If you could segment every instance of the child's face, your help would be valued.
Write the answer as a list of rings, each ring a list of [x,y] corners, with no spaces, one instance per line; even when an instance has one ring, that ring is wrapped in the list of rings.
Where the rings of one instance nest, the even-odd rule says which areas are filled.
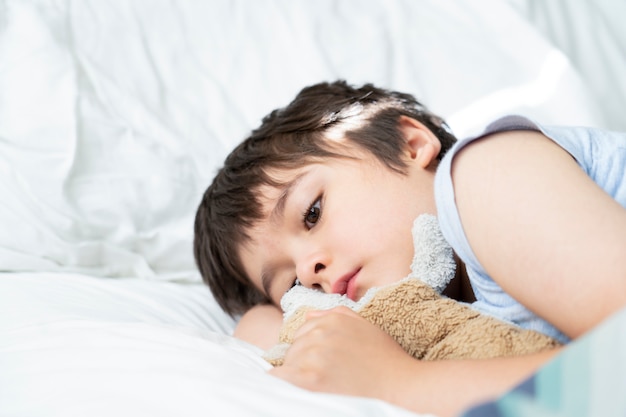
[[[278,304],[283,294],[292,287],[297,277],[300,284],[329,293],[345,294],[353,300],[359,299],[369,288],[396,282],[409,274],[414,250],[411,229],[414,218],[423,213],[436,214],[433,192],[434,169],[407,156],[408,168],[406,175],[395,173],[376,160],[374,156],[360,152],[357,159],[330,159],[322,163],[315,163],[280,175],[289,185],[283,189],[268,187],[262,189],[266,218],[250,231],[251,240],[241,248],[240,254],[245,270],[256,286]]]

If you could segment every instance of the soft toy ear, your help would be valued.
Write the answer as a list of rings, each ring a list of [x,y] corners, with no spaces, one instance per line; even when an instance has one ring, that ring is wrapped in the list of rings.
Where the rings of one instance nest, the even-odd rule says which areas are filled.
[[[268,350],[263,354],[263,358],[273,366],[275,367],[282,366],[284,361],[284,357],[290,345],[289,343],[279,343]]]
[[[279,343],[268,350],[263,355],[264,359],[274,366],[282,366],[284,357],[289,346],[293,343],[293,339],[296,332],[304,323],[306,314],[309,311],[313,309],[306,306],[300,306],[297,310],[293,311],[290,315],[285,317],[279,335]]]
[[[441,231],[437,217],[430,214],[422,214],[415,219],[412,230],[414,242],[414,256],[409,277],[419,279],[427,284],[440,293],[444,290],[454,276],[456,269],[456,265],[452,248],[445,239]]]

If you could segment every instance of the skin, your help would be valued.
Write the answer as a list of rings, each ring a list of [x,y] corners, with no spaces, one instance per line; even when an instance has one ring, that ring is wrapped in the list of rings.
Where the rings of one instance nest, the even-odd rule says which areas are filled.
[[[575,340],[626,304],[626,210],[608,196],[588,178],[568,153],[539,133],[522,131],[495,134],[467,146],[455,157],[452,174],[458,210],[469,242],[480,262],[499,285],[520,302]],[[429,130],[410,118],[399,121],[408,144],[404,157],[410,170],[404,178],[382,167],[374,171],[365,154],[360,165],[369,167],[359,179],[359,168],[333,165],[330,184],[344,184],[339,175],[342,169],[353,170],[347,177],[354,192],[337,205],[330,203],[346,192],[337,187],[328,191],[319,225],[342,228],[340,236],[324,229],[297,230],[287,204],[284,218],[277,223],[266,222],[253,231],[253,241],[242,249],[241,255],[251,280],[261,289],[260,272],[266,262],[278,259],[284,267],[274,278],[271,295],[274,300],[288,289],[295,274],[304,285],[332,291],[335,279],[356,264],[361,269],[357,278],[359,296],[370,286],[402,278],[401,264],[408,268],[407,254],[398,249],[392,253],[375,252],[372,242],[392,242],[394,238],[406,245],[405,231],[411,231],[406,222],[423,212],[436,213],[432,186],[438,142]],[[412,359],[390,337],[349,310],[339,308],[323,312],[311,312],[285,357],[285,366],[270,370],[270,374],[310,390],[380,398],[415,411],[452,417],[473,404],[499,395],[518,383],[559,352],[559,349],[521,357],[488,360],[423,362]],[[278,329],[269,306],[252,308],[241,320],[239,336],[267,348],[275,342],[275,335],[250,337],[245,327]],[[338,272],[330,274],[331,261],[353,261]],[[394,269],[395,277],[379,272],[378,266]],[[269,196],[265,205],[270,211],[278,193]],[[326,250],[328,258],[315,258]],[[391,197],[397,203],[392,207],[387,204]],[[324,269],[314,268],[325,259]],[[379,257],[392,257],[380,262]],[[371,233],[379,228],[387,231]]]
[[[250,231],[251,239],[242,249],[241,256],[245,270],[256,286],[268,294],[277,305],[282,296],[293,284],[296,276],[302,285],[323,290],[328,293],[347,293],[352,298],[358,299],[371,287],[392,283],[408,275],[413,255],[413,242],[411,227],[415,218],[422,213],[436,213],[434,199],[420,197],[433,194],[434,162],[440,146],[436,138],[413,126],[412,119],[404,118],[407,130],[415,132],[403,156],[409,164],[406,175],[399,174],[385,167],[371,155],[351,147],[346,150],[353,159],[335,158],[319,163],[314,163],[293,171],[277,174],[289,179],[297,178],[287,192],[268,187],[261,193],[268,200],[264,205],[268,217]],[[288,195],[283,205],[276,203],[281,195]],[[311,210],[320,215],[303,218]],[[267,276],[265,287],[262,281],[263,270]],[[351,277],[350,286],[345,286],[346,277]]]

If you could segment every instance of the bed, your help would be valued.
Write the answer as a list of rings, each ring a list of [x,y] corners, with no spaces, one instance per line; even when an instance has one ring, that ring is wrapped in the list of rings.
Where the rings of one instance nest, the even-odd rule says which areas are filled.
[[[345,79],[352,83],[369,82],[412,93],[447,119],[457,136],[466,136],[497,115],[520,113],[547,124],[574,124],[626,131],[626,55],[626,29],[616,20],[626,12],[626,6],[609,0],[592,2],[512,0],[507,1],[373,0],[209,0],[0,0],[0,417],[213,415],[300,416],[408,416],[414,414],[378,400],[307,392],[269,376],[259,350],[231,337],[237,319],[223,314],[200,279],[192,255],[192,223],[199,199],[226,154],[271,110],[288,102],[301,87],[323,80]],[[570,349],[543,373],[575,372],[587,385],[564,389],[563,399],[545,406],[540,383],[529,382],[492,403],[467,411],[469,416],[508,410],[506,415],[530,415],[538,409],[548,415],[571,409],[573,399],[585,398],[587,415],[626,409],[620,390],[626,385],[626,319],[623,312]],[[580,376],[574,369],[609,342],[612,367],[588,365]]]

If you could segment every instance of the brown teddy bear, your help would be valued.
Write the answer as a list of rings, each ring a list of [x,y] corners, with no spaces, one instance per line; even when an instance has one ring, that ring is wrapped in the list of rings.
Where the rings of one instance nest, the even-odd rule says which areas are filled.
[[[303,323],[307,311],[314,309],[326,309],[341,305],[346,305],[393,337],[409,354],[418,359],[428,360],[472,358],[477,359],[527,354],[556,347],[559,343],[546,335],[519,327],[481,313],[464,304],[439,294],[454,275],[455,265],[451,249],[441,234],[436,217],[429,215],[423,215],[416,219],[413,229],[415,252],[411,275],[394,284],[370,289],[361,300],[355,302],[337,294],[326,294],[299,286],[295,287],[284,296],[281,305],[286,314],[280,334],[280,343],[265,353],[264,358],[274,366],[282,365],[284,353],[293,340],[294,333]]]

